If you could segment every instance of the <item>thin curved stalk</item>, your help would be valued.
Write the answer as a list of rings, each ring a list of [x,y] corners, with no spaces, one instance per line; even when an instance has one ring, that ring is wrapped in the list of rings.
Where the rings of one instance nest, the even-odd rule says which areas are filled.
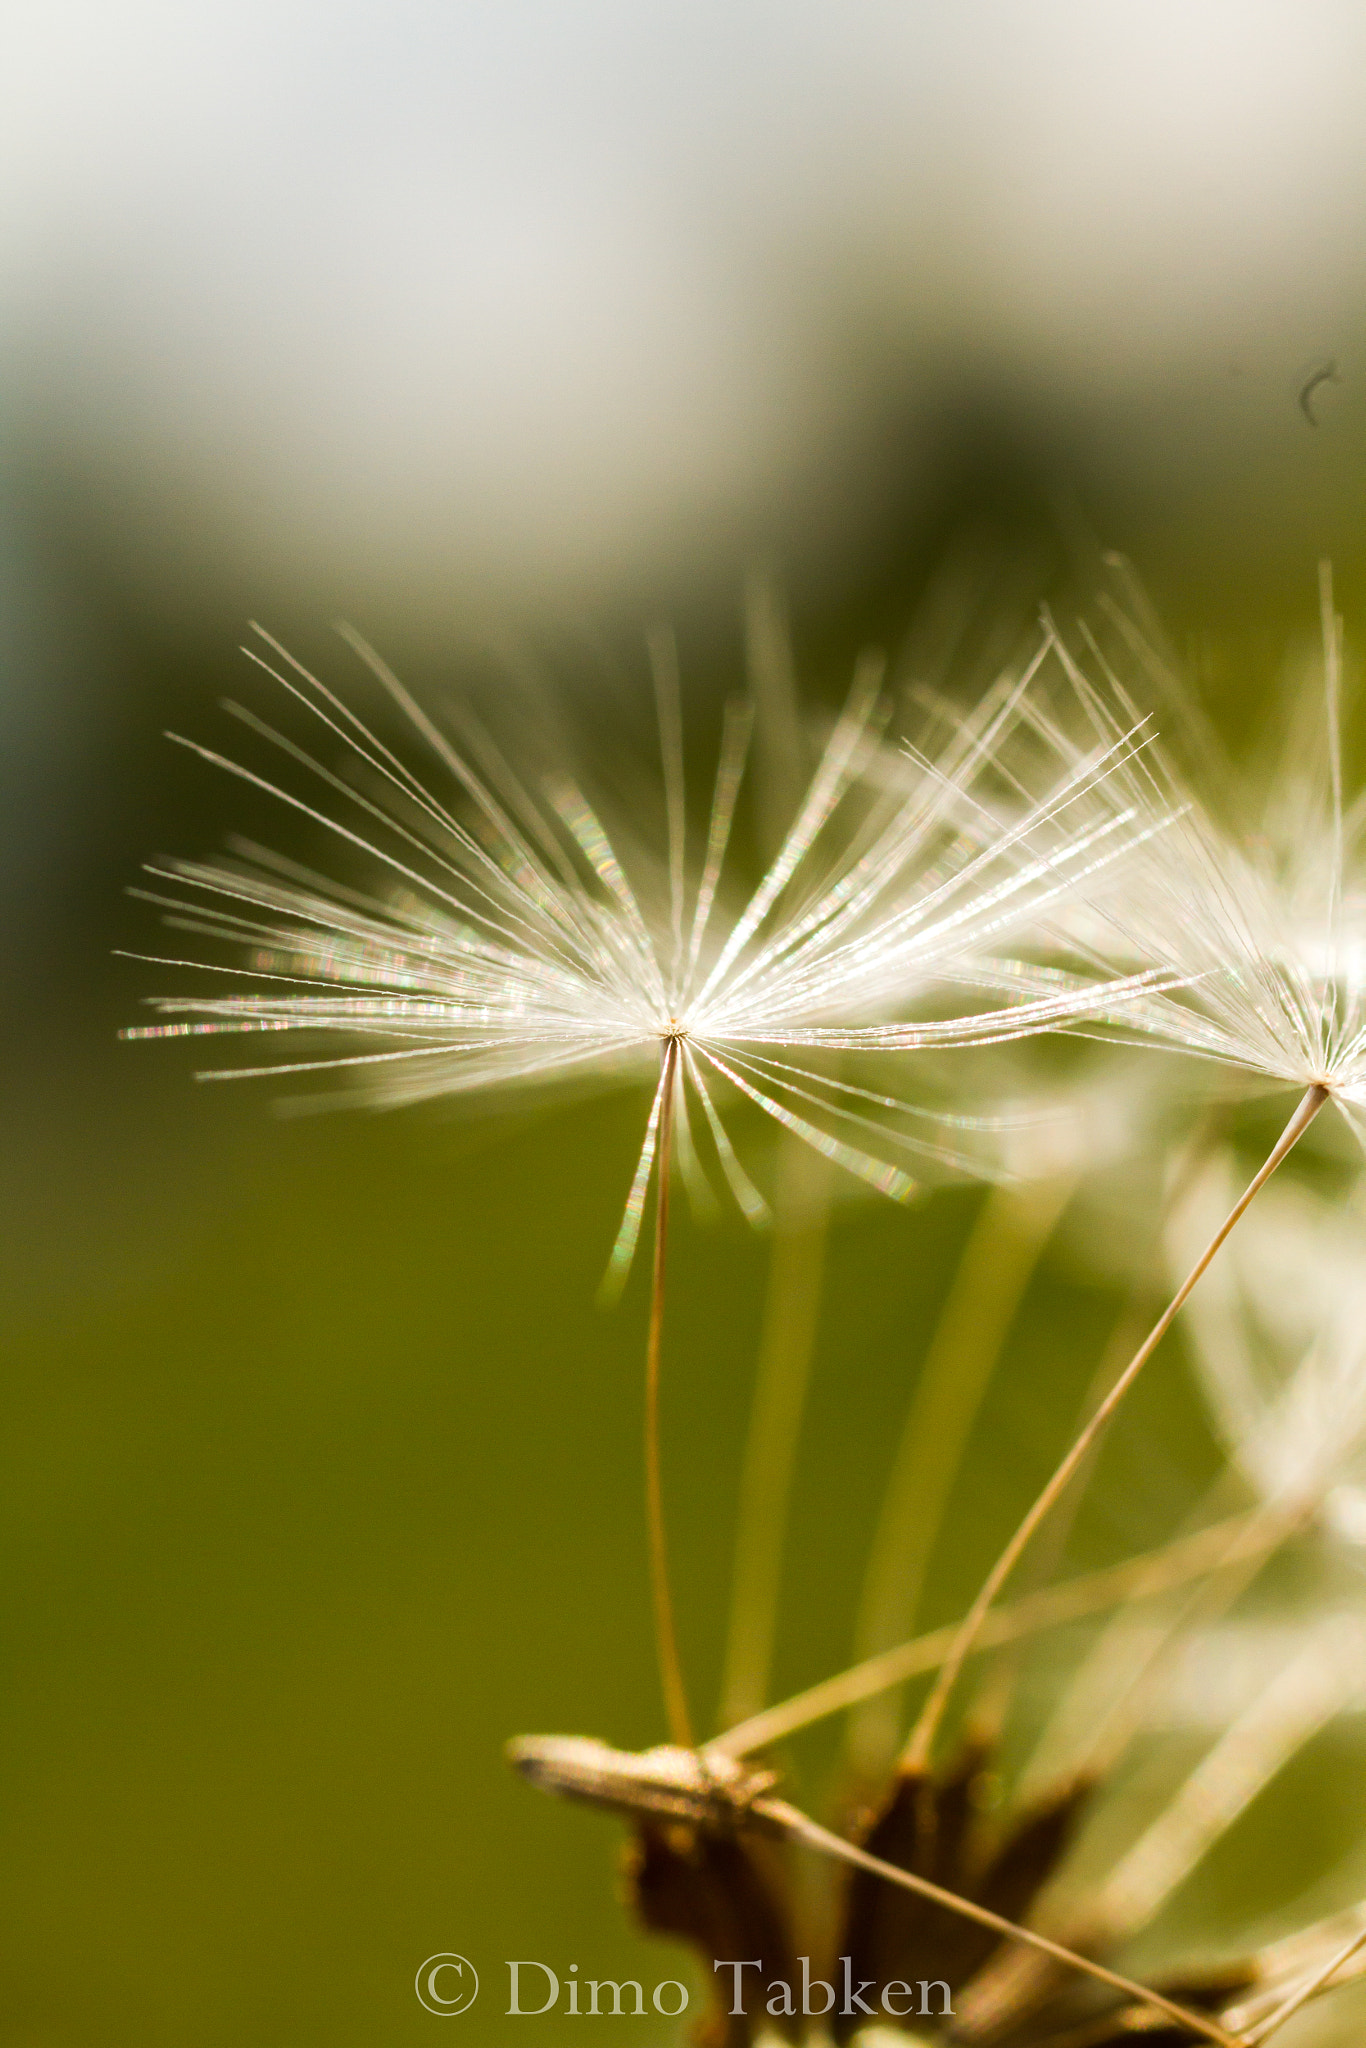
[[[1275,1146],[1101,1405],[1078,1436],[1008,1543],[961,1624],[953,1648],[941,1668],[902,1757],[907,1771],[925,1771],[952,1691],[989,1610],[1036,1531],[1076,1473],[1095,1442],[1168,1330],[1198,1281],[1255,1196],[1293,1148],[1330,1096],[1327,1088],[1315,1082],[1306,1091]]]
[[[761,1796],[750,1804],[748,1814],[786,1836],[924,1898],[1011,1941],[1029,1947],[1124,1994],[1224,2048],[1242,2048],[1241,2042],[1208,2016],[1195,2011],[1033,1931],[909,1871],[874,1856],[829,1831],[784,1801]]]
[[[670,1036],[664,1043],[657,1169],[655,1234],[646,1354],[644,1443],[647,1526],[656,1653],[671,1740],[680,1748],[693,1748],[692,1727],[678,1646],[668,1564],[660,1448],[660,1388],[670,1183],[678,1041]]]

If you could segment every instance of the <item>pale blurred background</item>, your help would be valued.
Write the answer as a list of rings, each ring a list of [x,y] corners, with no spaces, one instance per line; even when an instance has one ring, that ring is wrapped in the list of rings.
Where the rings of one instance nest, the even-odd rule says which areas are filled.
[[[1354,4],[891,4],[491,5],[7,5],[0,66],[0,901],[5,919],[3,1261],[10,1315],[3,1611],[8,1830],[0,2040],[9,2045],[418,2041],[439,2024],[415,2007],[411,1973],[435,1949],[643,1968],[611,1901],[609,1827],[535,1805],[498,1760],[504,1735],[548,1724],[641,1741],[657,1737],[636,1494],[636,1306],[603,1323],[590,1303],[636,1129],[630,1101],[505,1130],[422,1117],[279,1124],[264,1096],[194,1090],[181,1053],[117,1045],[152,972],[109,958],[113,945],[161,950],[151,918],[121,894],[147,852],[207,852],[233,823],[233,800],[163,746],[167,722],[206,736],[249,614],[329,662],[328,621],[349,615],[423,688],[446,682],[475,636],[595,634],[624,649],[642,618],[676,617],[696,690],[738,668],[737,592],[755,561],[778,565],[813,689],[833,690],[861,639],[904,628],[944,547],[968,532],[1038,587],[1100,545],[1127,552],[1236,733],[1292,638],[1313,630],[1315,562],[1331,555],[1350,632],[1366,618],[1366,15]],[[837,1227],[825,1402],[817,1496],[861,1500],[870,1445],[890,1440],[905,1385],[862,1368],[926,1322],[944,1252],[974,1198],[954,1195],[905,1222],[855,1211]],[[672,1421],[685,1578],[722,1585],[764,1257],[726,1233],[697,1258],[696,1384]],[[867,1513],[803,1536],[792,1683],[839,1662]],[[698,1594],[684,1620],[704,1672],[720,1657],[717,1611]],[[989,1557],[991,1528],[940,1603],[949,1609]],[[1301,1828],[1306,1881],[1336,1849]],[[489,1993],[464,2037],[502,2038]]]

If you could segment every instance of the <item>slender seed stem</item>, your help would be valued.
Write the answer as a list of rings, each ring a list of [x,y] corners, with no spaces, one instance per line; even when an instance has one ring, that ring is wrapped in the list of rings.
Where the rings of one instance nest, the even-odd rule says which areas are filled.
[[[693,1748],[692,1728],[678,1646],[668,1567],[660,1450],[660,1387],[671,1161],[678,1040],[671,1036],[664,1041],[662,1088],[658,1147],[655,1234],[646,1356],[644,1449],[646,1500],[651,1585],[656,1647],[662,1689],[672,1743],[681,1748]]]
[[[1330,1096],[1327,1088],[1315,1082],[1307,1090],[1271,1152],[1192,1269],[1145,1340],[1073,1444],[1007,1544],[960,1625],[954,1645],[944,1661],[903,1754],[902,1767],[909,1772],[924,1772],[928,1767],[936,1736],[954,1687],[992,1605],[1036,1531],[1084,1461],[1091,1448],[1171,1326],[1191,1292],[1255,1196],[1293,1148]]]
[[[1362,1929],[1330,1958],[1327,1964],[1317,1971],[1262,2022],[1246,2032],[1243,2038],[1249,2044],[1259,2044],[1267,2039],[1297,2012],[1316,1993],[1325,1987],[1340,1968],[1366,1945],[1366,1929]]]
[[[1241,2048],[1241,2043],[1215,2021],[1076,1952],[905,1869],[877,1858],[824,1828],[787,1802],[760,1796],[747,1809],[754,1818],[819,1851],[919,1895],[1008,1939],[1037,1950],[1071,1969],[1078,1970],[1226,2048]]]

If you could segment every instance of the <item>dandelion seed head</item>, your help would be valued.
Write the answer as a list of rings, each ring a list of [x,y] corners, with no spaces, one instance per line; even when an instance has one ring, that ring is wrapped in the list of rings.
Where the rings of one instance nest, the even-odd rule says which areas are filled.
[[[1161,967],[1171,976],[1171,986],[1129,1008],[1122,1028],[1129,1037],[1192,1053],[1265,1086],[1320,1086],[1332,1096],[1359,1137],[1366,1142],[1366,875],[1360,867],[1366,796],[1352,804],[1344,793],[1341,753],[1342,633],[1326,573],[1322,582],[1322,651],[1313,702],[1317,755],[1307,755],[1303,734],[1262,793],[1230,767],[1187,700],[1184,724],[1198,736],[1187,748],[1217,800],[1207,801],[1197,782],[1160,743],[1126,751],[1115,763],[1116,798],[1126,803],[1134,819],[1135,855],[1055,920],[1062,944],[1084,958],[1131,972]],[[1137,717],[1122,671],[1136,665],[1149,676],[1161,664],[1131,621],[1111,607],[1122,638],[1118,655],[1108,651],[1088,624],[1078,628],[1079,647],[1059,645],[1086,731],[1113,734]],[[1181,686],[1164,669],[1163,690],[1177,696]]]
[[[655,1093],[612,1264],[630,1265],[654,1163],[667,1085],[685,1180],[722,1183],[751,1222],[766,1210],[726,1126],[743,1101],[881,1193],[905,1200],[929,1165],[975,1171],[971,1135],[984,1118],[936,1113],[906,1095],[888,1055],[1013,1039],[1114,1013],[1167,977],[1068,972],[1010,955],[1010,944],[1122,853],[1132,836],[1129,812],[1113,798],[1113,769],[1133,739],[1112,734],[1088,754],[1058,747],[1034,707],[1035,671],[1004,681],[936,736],[934,757],[892,751],[882,662],[863,659],[758,886],[735,891],[735,838],[750,767],[753,708],[741,700],[725,713],[703,827],[689,829],[677,656],[668,637],[651,636],[663,798],[648,794],[640,809],[663,817],[665,846],[592,798],[559,734],[522,734],[517,759],[470,717],[458,746],[357,635],[347,634],[407,731],[394,745],[264,632],[252,654],[282,694],[303,739],[236,705],[226,709],[287,767],[269,773],[189,740],[191,753],[284,808],[340,852],[355,882],[246,841],[222,859],[151,862],[143,895],[179,930],[209,943],[207,958],[163,963],[210,970],[223,987],[153,999],[160,1021],[130,1036],[298,1034],[301,1056],[213,1070],[206,1078],[327,1073],[341,1083],[339,1099],[395,1104],[521,1087],[655,1076]],[[968,1008],[951,1009],[948,989],[967,991]]]

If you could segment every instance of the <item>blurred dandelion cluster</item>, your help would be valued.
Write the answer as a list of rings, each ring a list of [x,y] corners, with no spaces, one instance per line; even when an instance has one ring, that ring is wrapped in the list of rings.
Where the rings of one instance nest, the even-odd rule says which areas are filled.
[[[667,630],[650,633],[630,720],[577,732],[551,687],[522,668],[498,696],[421,701],[351,632],[371,701],[306,669],[264,632],[251,645],[282,715],[230,704],[252,754],[186,743],[290,818],[275,845],[237,839],[225,856],[152,862],[142,893],[192,945],[160,960],[179,978],[134,1037],[285,1038],[277,1059],[215,1060],[211,1078],[289,1075],[296,1108],[612,1088],[640,1091],[645,1117],[606,1281],[618,1293],[649,1230],[645,1348],[645,1521],[668,1744],[633,1755],[588,1738],[524,1737],[511,1755],[532,1781],[627,1816],[629,1893],[644,1925],[697,1951],[703,2040],[723,2046],[872,2027],[1019,2047],[1355,2039],[1351,1983],[1366,1972],[1366,1863],[1261,1876],[1254,1910],[1219,1914],[1220,1868],[1312,1747],[1366,1703],[1366,1267],[1361,1254],[1366,1081],[1366,813],[1345,769],[1346,651],[1325,566],[1311,690],[1298,675],[1284,745],[1255,772],[1227,761],[1121,561],[1085,615],[1043,618],[1013,657],[967,690],[923,660],[863,655],[836,715],[804,710],[775,592],[750,590],[748,688],[692,718],[686,659]],[[785,1700],[772,1695],[833,1204],[860,1184],[902,1204],[909,1243],[952,1182],[983,1188],[912,1385],[850,1619],[851,1665]],[[661,1379],[688,1395],[667,1256],[674,1176],[703,1224],[731,1209],[769,1236],[769,1290],[740,1479],[716,1732],[699,1742],[666,1533],[667,1484]],[[993,1398],[1027,1416],[1032,1373],[1085,1353],[1079,1409],[1044,1482],[956,1618],[925,1632],[931,1568],[1002,1517],[974,1488],[972,1449]],[[1204,1412],[1201,1470],[1105,1436],[1155,1355]],[[1029,1327],[1047,1261],[1089,1273],[1118,1307],[1110,1328]],[[865,1995],[815,2027],[792,1995],[800,1959],[830,1980],[847,1965]],[[940,1985],[952,2015],[898,2008],[890,1992],[920,1980]],[[715,1965],[753,1962],[724,1995]],[[827,1496],[802,1512],[835,1520],[846,1508]]]

